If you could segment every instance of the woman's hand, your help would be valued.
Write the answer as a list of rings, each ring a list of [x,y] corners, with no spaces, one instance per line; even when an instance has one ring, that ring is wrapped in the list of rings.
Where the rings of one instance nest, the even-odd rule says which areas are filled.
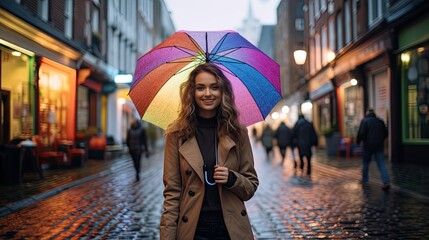
[[[214,178],[215,182],[219,184],[223,184],[227,183],[228,178],[229,174],[229,170],[228,168],[217,165],[215,165],[214,168]]]

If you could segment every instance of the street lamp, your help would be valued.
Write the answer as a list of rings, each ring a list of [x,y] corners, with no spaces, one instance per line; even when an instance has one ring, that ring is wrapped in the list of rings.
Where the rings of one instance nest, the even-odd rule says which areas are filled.
[[[293,54],[294,56],[295,63],[298,65],[304,65],[304,64],[306,60],[307,52],[304,50],[295,50]]]

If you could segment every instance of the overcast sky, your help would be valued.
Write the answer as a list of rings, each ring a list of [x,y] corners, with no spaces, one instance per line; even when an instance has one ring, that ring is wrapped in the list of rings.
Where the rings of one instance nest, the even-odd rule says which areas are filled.
[[[263,24],[276,24],[276,10],[280,0],[164,0],[168,8],[171,12],[171,15],[177,30],[200,30],[204,31],[223,30],[236,30],[240,28],[248,14],[249,4],[251,2],[254,16]]]

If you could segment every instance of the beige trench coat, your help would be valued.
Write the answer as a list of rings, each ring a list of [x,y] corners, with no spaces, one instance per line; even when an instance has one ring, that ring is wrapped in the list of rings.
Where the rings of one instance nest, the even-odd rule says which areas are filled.
[[[203,159],[196,138],[194,137],[183,142],[177,138],[176,134],[173,133],[166,136],[166,140],[164,160],[164,175],[163,179],[165,187],[164,192],[164,202],[163,211],[160,224],[160,236],[162,240],[191,240],[194,236],[204,196],[205,186],[203,172]],[[219,138],[218,149],[218,159],[219,165],[226,167],[236,175],[237,179],[234,185],[230,189],[218,184],[219,191],[224,219],[227,229],[232,240],[240,240],[253,239],[253,234],[245,206],[243,202],[248,200],[254,195],[259,183],[256,172],[254,168],[254,161],[251,147],[246,128],[242,127],[242,136],[239,154],[234,151],[236,144],[232,139],[227,136]]]

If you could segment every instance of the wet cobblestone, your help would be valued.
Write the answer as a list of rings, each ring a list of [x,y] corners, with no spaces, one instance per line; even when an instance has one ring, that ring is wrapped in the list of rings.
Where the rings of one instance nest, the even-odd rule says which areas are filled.
[[[262,148],[258,145],[254,145],[256,166],[260,180],[260,186],[254,197],[246,203],[256,239],[423,239],[429,237],[429,224],[427,218],[429,211],[429,204],[395,190],[386,192],[380,189],[380,185],[372,184],[364,188],[359,184],[359,174],[356,167],[345,168],[340,171],[315,164],[313,175],[309,177],[293,170],[290,159],[283,166],[279,165],[278,155],[270,161],[266,161]],[[69,189],[49,198],[31,205],[21,210],[0,218],[0,239],[159,239],[159,221],[162,209],[162,154],[157,154],[148,159],[143,159],[141,181],[135,182],[130,159],[124,159],[123,166],[111,174],[97,178]]]

